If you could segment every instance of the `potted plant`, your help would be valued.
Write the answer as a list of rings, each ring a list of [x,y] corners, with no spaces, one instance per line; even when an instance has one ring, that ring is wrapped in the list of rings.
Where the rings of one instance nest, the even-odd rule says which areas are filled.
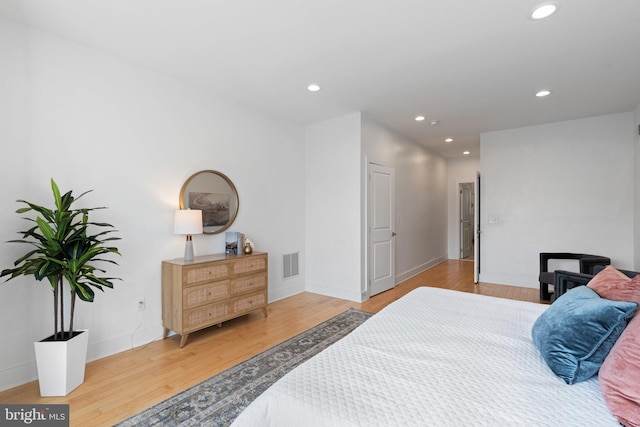
[[[33,276],[38,282],[47,279],[53,292],[54,331],[51,336],[35,344],[40,391],[42,396],[64,396],[83,382],[88,340],[88,330],[74,330],[74,318],[76,297],[88,302],[94,302],[94,289],[113,288],[113,278],[97,276],[105,271],[95,265],[103,262],[117,264],[114,260],[102,258],[108,254],[120,254],[117,248],[109,245],[111,241],[120,239],[110,234],[116,231],[111,224],[88,221],[90,212],[102,208],[74,208],[74,202],[92,190],[74,198],[71,190],[62,196],[53,178],[51,184],[55,206],[51,209],[23,200],[17,202],[27,205],[17,210],[18,215],[35,211],[36,219],[25,217],[33,225],[25,231],[19,231],[23,238],[9,242],[27,244],[32,248],[14,262],[14,267],[2,270],[0,277],[9,276],[7,280],[20,276]],[[65,314],[65,296],[69,294],[69,313]],[[68,317],[68,329],[64,328],[65,316]],[[66,292],[64,285],[66,281],[68,288]]]

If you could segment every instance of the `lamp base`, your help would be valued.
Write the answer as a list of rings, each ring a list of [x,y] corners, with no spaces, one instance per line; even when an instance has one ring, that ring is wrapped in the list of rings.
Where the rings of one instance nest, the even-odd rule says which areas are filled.
[[[191,237],[191,235],[187,235],[187,239],[185,244],[184,261],[193,261],[194,259],[193,243]]]

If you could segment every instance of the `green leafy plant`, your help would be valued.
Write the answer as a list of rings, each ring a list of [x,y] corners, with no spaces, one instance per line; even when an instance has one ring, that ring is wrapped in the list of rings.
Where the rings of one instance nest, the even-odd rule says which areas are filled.
[[[23,200],[16,201],[26,205],[15,212],[21,214],[36,212],[36,219],[24,217],[34,225],[25,231],[19,231],[23,238],[9,242],[28,244],[34,248],[14,262],[14,268],[1,270],[0,277],[9,276],[7,281],[19,276],[33,275],[37,281],[41,281],[46,278],[51,285],[54,299],[54,334],[48,339],[55,340],[65,340],[74,336],[73,326],[76,297],[88,302],[94,302],[94,288],[104,291],[104,287],[113,288],[113,282],[116,278],[97,276],[106,271],[95,266],[96,262],[117,263],[112,260],[101,257],[107,254],[121,254],[116,247],[110,246],[108,242],[121,239],[110,234],[116,231],[111,224],[103,223],[89,222],[89,213],[105,207],[73,209],[73,203],[92,190],[86,192],[75,198],[70,191],[62,195],[55,181],[51,178],[51,185],[56,208],[51,209]],[[64,294],[63,289],[65,280],[69,287],[70,297],[69,329],[64,331]],[[89,234],[93,230],[97,230],[97,234]]]

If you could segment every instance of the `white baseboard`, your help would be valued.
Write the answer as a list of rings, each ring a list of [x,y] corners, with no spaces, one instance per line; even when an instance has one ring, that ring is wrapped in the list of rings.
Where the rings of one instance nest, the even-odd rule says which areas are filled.
[[[482,272],[479,276],[479,280],[480,282],[504,285],[515,286],[529,288],[539,288],[539,282],[537,281],[537,277],[533,278],[529,276],[520,275],[488,274],[482,274]]]
[[[362,302],[362,297],[360,289],[353,290],[349,290],[338,288],[316,283],[309,283],[308,281],[305,291],[318,294],[351,301],[358,302]]]
[[[143,328],[137,329],[126,335],[122,335],[114,338],[96,343],[90,343],[88,350],[87,361],[90,362],[125,351],[131,350],[135,348],[149,343],[162,338],[163,328],[162,323],[154,324]]]
[[[34,359],[24,363],[3,369],[0,373],[0,391],[4,391],[24,384],[33,381],[37,379],[37,369],[35,359],[35,351],[33,354]]]
[[[447,260],[446,258],[441,256],[428,261],[422,264],[411,269],[396,275],[395,284],[398,284],[427,270]]]
[[[134,347],[141,346],[162,338],[163,327],[160,323],[135,330],[131,333],[96,343],[90,343],[87,350],[87,362],[90,362],[125,351],[130,350]],[[37,371],[34,351],[32,359],[24,363],[0,371],[0,391],[6,390],[37,380]]]
[[[268,301],[270,303],[295,295],[300,293],[305,292],[304,283],[296,283],[291,285],[285,286],[287,281],[277,284],[277,290],[275,286],[270,286],[269,289]]]

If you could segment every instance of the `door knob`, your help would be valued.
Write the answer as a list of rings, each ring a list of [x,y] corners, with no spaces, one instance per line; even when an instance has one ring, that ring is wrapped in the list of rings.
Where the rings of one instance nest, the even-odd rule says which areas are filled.
[[[396,233],[394,232],[392,232],[392,237],[395,237],[396,235]]]

